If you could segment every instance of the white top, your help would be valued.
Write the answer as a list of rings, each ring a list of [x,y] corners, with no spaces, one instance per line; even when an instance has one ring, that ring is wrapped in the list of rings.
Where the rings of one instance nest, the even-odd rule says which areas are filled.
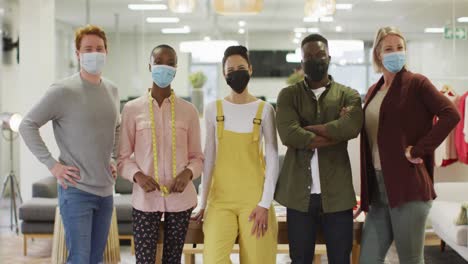
[[[273,200],[276,184],[278,179],[279,165],[277,139],[274,108],[266,102],[262,114],[262,121],[260,131],[260,136],[259,145],[260,147],[264,138],[265,144],[266,172],[262,198],[258,205],[265,208],[269,208]],[[216,126],[216,117],[217,111],[216,101],[207,105],[205,111],[206,137],[204,155],[205,153],[204,172],[202,176],[202,186],[200,207],[205,210],[212,177],[213,168],[215,163],[218,144]],[[253,132],[253,122],[251,122],[255,116],[259,106],[260,100],[245,104],[234,104],[225,100],[222,100],[223,111],[225,116],[224,129],[232,132],[241,133],[249,133]]]
[[[378,141],[378,135],[380,119],[380,113],[382,104],[384,100],[387,95],[388,89],[380,90],[376,93],[374,97],[369,103],[365,111],[365,122],[364,126],[367,133],[367,138],[372,154],[372,160],[374,167],[374,169],[378,170],[382,170],[381,163]]]
[[[321,194],[320,176],[318,158],[318,149],[315,149],[314,155],[312,156],[311,161],[311,173],[312,181],[311,194]],[[326,87],[322,87],[322,88],[313,89],[309,89],[315,94],[317,101],[326,89]]]

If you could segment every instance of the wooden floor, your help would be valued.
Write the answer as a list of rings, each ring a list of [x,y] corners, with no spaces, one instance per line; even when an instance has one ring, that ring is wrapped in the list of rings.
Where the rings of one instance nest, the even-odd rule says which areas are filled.
[[[9,263],[20,264],[51,264],[52,239],[36,239],[33,241],[28,241],[28,256],[24,257],[23,254],[23,239],[22,235],[17,235],[9,230],[9,212],[4,203],[0,202],[0,263],[11,264]],[[130,264],[135,263],[135,258],[130,253],[130,246],[123,246],[121,249],[121,256],[122,260],[121,264]],[[398,260],[395,248],[392,246],[388,254],[386,263],[393,264],[398,264]],[[440,239],[434,234],[430,233],[426,235],[426,245],[440,245]],[[289,257],[286,255],[279,255],[277,259],[277,263],[280,264],[290,263]],[[238,263],[238,255],[232,255],[233,264]],[[196,259],[196,263],[202,263],[201,255],[197,255]],[[326,256],[323,256],[322,263],[327,263]]]
[[[6,233],[4,227],[2,232],[0,232],[0,255],[1,263],[30,264],[51,264],[51,259],[52,239],[36,239],[33,241],[28,241],[28,256],[24,257],[22,250],[22,235],[18,236],[7,229]],[[130,255],[130,246],[123,246],[121,249],[122,264],[130,264],[135,263],[134,256]],[[440,241],[436,235],[429,234],[426,239],[426,245],[439,245]],[[388,256],[388,263],[394,264],[398,263],[394,249],[391,249]],[[290,263],[288,258],[286,255],[278,256],[278,263]],[[201,256],[197,256],[197,263],[202,263]],[[233,255],[233,263],[237,263],[237,257]],[[322,259],[322,263],[327,263],[325,255]]]
[[[22,250],[23,244],[21,236],[17,236],[13,233],[14,234],[0,234],[0,257],[3,263],[16,263],[20,264],[24,263],[31,264],[51,264],[51,258],[50,258],[52,247],[52,239],[35,239],[34,242],[30,242],[28,246],[28,256],[24,257]]]

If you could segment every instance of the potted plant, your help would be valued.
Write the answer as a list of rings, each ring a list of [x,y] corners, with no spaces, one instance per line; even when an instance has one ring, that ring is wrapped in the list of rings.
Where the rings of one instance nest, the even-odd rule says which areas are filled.
[[[296,84],[296,83],[301,81],[304,80],[304,73],[302,69],[297,69],[299,70],[295,70],[291,75],[289,75],[286,81],[287,84],[290,85]]]
[[[203,89],[202,89],[207,80],[207,78],[205,74],[201,71],[196,71],[198,72],[194,72],[189,75],[189,80],[191,84],[192,88],[192,94],[191,98],[192,102],[198,110],[199,114],[203,113],[204,100],[203,95]]]
[[[189,79],[193,88],[196,89],[201,89],[204,85],[206,82],[207,78],[205,74],[201,71],[197,71],[197,72],[192,73],[189,75]]]

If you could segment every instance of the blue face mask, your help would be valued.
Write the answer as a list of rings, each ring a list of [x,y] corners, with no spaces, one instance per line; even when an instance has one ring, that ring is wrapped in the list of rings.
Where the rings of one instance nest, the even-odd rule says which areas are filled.
[[[388,71],[393,73],[397,73],[402,70],[402,69],[406,63],[406,56],[405,52],[401,51],[403,52],[396,52],[385,54],[383,56],[383,62],[382,60],[383,65]]]
[[[175,76],[176,72],[176,68],[166,65],[152,65],[151,67],[152,73],[152,77],[153,81],[157,86],[161,88],[165,88],[169,87]]]

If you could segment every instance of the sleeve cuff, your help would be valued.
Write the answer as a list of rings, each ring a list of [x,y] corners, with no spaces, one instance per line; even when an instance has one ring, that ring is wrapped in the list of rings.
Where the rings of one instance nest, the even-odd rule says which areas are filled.
[[[326,131],[331,138],[333,139],[338,138],[338,134],[339,134],[337,127],[333,124],[331,123],[329,123],[325,125]]]
[[[44,163],[50,171],[53,168],[56,163],[57,163],[59,162],[52,157],[51,157],[47,159]]]
[[[200,209],[206,209],[206,201],[205,203],[201,202],[200,203]]]
[[[257,205],[264,208],[268,210],[268,208],[269,210],[271,206],[271,202],[267,203],[269,202],[262,201]]]
[[[412,158],[419,158],[423,156],[424,155],[423,151],[419,148],[415,147],[413,147],[410,152]]]
[[[192,165],[194,164],[190,164],[186,166],[186,169],[189,169],[192,173],[192,180],[197,179],[200,175],[202,173],[197,173],[197,171],[195,167],[195,166]]]
[[[310,135],[306,142],[305,148],[308,149],[310,145],[314,140],[315,136],[316,137],[315,133],[310,132],[309,131]]]
[[[140,169],[138,168],[132,168],[122,172],[121,176],[122,176],[128,180],[132,182],[136,182],[134,181],[134,177],[139,171],[140,173]]]

